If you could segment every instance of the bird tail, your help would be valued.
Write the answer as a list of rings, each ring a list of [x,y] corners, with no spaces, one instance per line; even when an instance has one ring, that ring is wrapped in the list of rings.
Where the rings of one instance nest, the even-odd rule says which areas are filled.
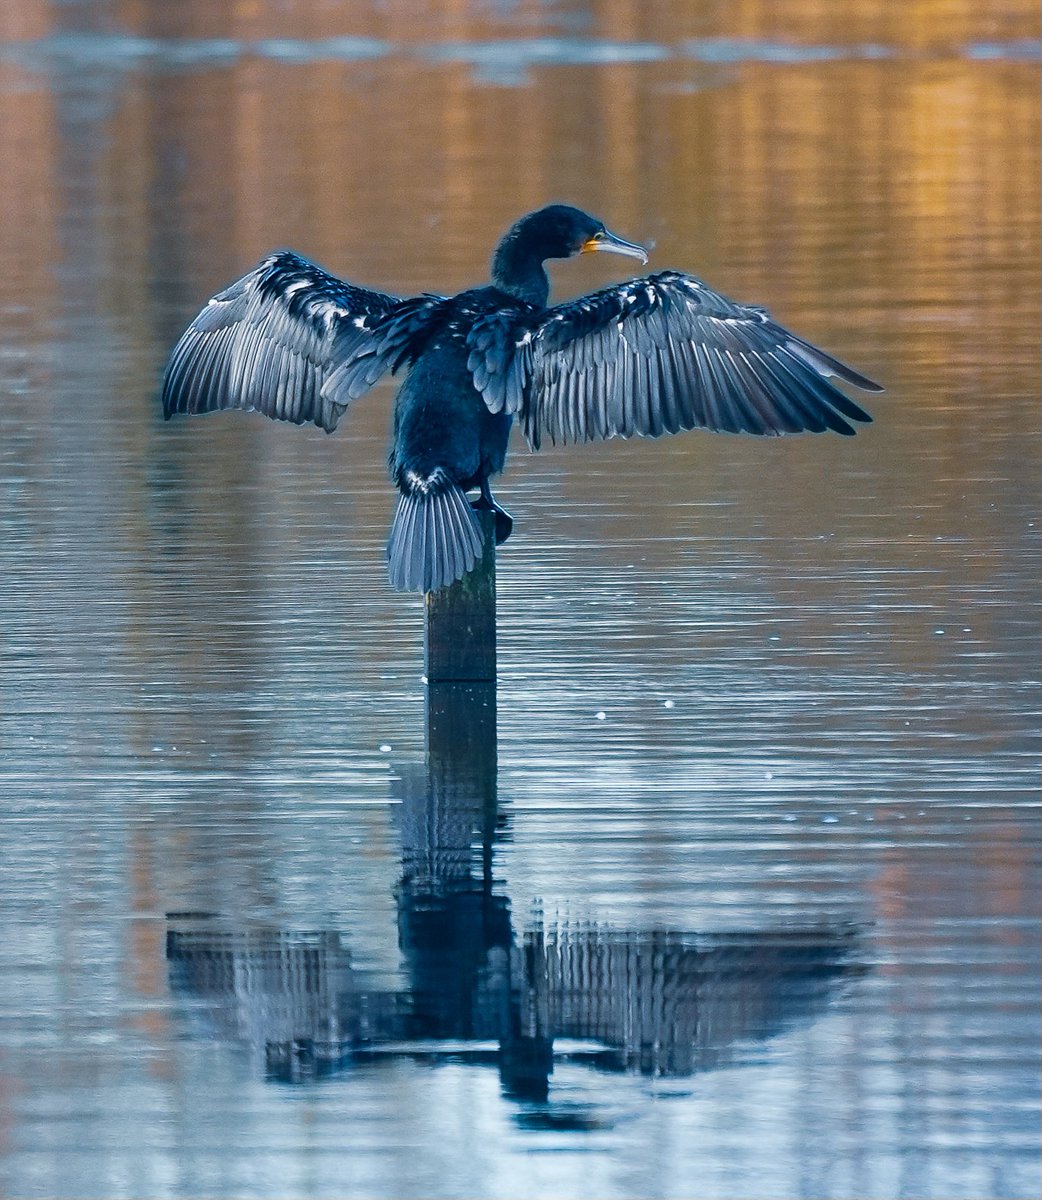
[[[422,480],[411,473],[407,474],[394,516],[388,543],[389,574],[391,584],[396,590],[431,592],[452,584],[472,569],[482,553],[483,539],[479,521],[461,489],[440,468]]]

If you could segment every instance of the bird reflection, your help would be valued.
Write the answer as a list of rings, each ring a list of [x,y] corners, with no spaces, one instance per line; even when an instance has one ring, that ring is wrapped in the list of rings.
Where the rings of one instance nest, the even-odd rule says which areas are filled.
[[[747,1042],[766,1039],[820,1016],[844,979],[863,970],[855,961],[858,931],[848,923],[791,931],[746,931],[709,936],[654,929],[621,931],[596,922],[534,922],[518,933],[501,882],[494,877],[493,845],[507,835],[496,799],[496,717],[494,685],[430,685],[424,769],[401,786],[402,870],[397,890],[398,935],[405,985],[393,990],[354,965],[347,940],[339,931],[229,930],[212,918],[170,917],[166,950],[173,991],[200,1001],[217,1037],[245,1043],[256,1052],[269,1079],[290,1082],[344,1071],[355,1064],[399,1057],[496,1065],[505,1095],[519,1102],[518,1121],[527,1126],[589,1128],[599,1119],[584,1108],[550,1103],[554,1065],[568,1060],[599,1071],[681,1079],[731,1062]]]

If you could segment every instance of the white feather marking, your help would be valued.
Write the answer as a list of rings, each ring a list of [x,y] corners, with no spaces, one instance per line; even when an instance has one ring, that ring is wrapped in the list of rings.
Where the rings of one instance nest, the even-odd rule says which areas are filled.
[[[405,474],[405,479],[412,490],[417,491],[423,494],[427,494],[431,489],[431,485],[435,477],[431,476],[424,477],[417,472],[409,470]]]

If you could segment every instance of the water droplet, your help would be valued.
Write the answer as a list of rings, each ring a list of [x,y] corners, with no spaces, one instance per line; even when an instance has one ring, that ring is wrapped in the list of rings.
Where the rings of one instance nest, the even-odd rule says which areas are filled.
[[[390,753],[393,747],[389,744],[384,743],[380,745],[379,749],[381,753]]]
[[[603,711],[598,711],[595,715],[596,719],[602,721],[606,719],[606,713]]]
[[[663,707],[667,709],[671,709],[675,707],[675,704],[673,700],[667,700],[663,702]]]

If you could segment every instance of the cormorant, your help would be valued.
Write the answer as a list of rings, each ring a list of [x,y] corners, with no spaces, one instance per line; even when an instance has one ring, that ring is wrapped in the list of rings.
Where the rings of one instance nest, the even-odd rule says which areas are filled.
[[[390,472],[400,494],[388,541],[390,582],[397,589],[430,592],[451,584],[473,567],[483,548],[475,507],[494,511],[497,543],[508,538],[513,520],[494,500],[488,481],[503,468],[512,421],[516,415],[531,447],[637,435],[654,436],[695,428],[768,435],[831,430],[848,435],[871,417],[828,380],[832,376],[866,391],[882,391],[877,384],[775,323],[764,309],[732,302],[692,276],[670,270],[627,281],[550,308],[545,260],[601,250],[647,261],[647,250],[608,231],[602,222],[571,206],[551,205],[520,219],[502,238],[492,258],[491,284],[448,297],[429,294],[404,299],[348,284],[291,251],[277,252],[208,302],[177,343],[165,372],[162,397],[165,416],[237,408],[332,431],[349,405],[388,372],[409,368],[396,400]],[[481,494],[470,504],[465,494],[476,488]]]

